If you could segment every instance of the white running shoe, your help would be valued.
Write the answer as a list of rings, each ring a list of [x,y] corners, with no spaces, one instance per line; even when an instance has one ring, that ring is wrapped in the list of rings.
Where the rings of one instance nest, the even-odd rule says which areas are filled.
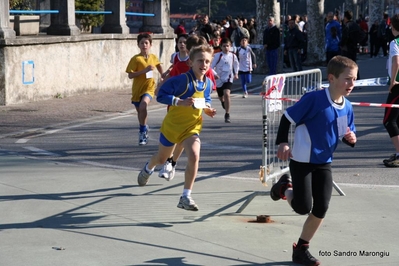
[[[149,179],[153,172],[149,173],[146,170],[146,168],[148,164],[147,162],[146,164],[142,170],[140,172],[138,176],[138,179],[137,179],[139,186],[145,186],[148,182]]]
[[[145,132],[139,132],[139,145],[146,145],[148,141],[148,131],[143,131]]]
[[[198,211],[198,207],[195,203],[191,196],[181,196],[178,204],[177,207],[183,209],[191,211]]]
[[[176,165],[174,166],[172,166],[172,163],[168,161],[167,160],[159,172],[159,177],[164,178],[168,181],[171,181],[174,177],[175,173],[175,169]]]

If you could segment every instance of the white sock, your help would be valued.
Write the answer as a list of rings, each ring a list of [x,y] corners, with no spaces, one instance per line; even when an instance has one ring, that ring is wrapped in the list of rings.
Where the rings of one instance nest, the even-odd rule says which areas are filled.
[[[155,167],[151,169],[148,168],[148,162],[145,167],[146,172],[149,173],[153,173]]]
[[[183,192],[182,196],[190,196],[191,194],[191,190],[189,189],[184,189]]]

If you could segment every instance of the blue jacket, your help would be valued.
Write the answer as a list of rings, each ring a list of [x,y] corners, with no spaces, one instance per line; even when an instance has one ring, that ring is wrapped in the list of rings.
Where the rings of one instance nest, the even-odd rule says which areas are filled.
[[[328,38],[331,38],[331,28],[334,27],[337,29],[337,35],[339,38],[340,40],[342,37],[342,30],[341,25],[338,21],[334,20],[328,22],[325,27],[325,40],[327,41]]]

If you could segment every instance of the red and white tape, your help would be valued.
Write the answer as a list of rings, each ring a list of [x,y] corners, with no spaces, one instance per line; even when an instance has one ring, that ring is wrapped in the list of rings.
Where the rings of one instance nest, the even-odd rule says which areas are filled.
[[[359,106],[369,106],[376,107],[393,108],[399,108],[399,104],[382,104],[376,103],[358,102],[351,102],[352,105]],[[264,97],[265,99],[272,100],[292,101],[296,102],[300,100],[299,99],[287,98],[276,98]]]

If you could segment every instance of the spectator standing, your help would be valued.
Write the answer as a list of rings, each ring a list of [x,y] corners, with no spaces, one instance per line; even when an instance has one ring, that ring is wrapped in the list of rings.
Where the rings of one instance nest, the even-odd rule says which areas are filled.
[[[381,46],[383,52],[383,56],[386,57],[387,56],[388,48],[387,44],[388,40],[388,36],[386,35],[387,31],[386,32],[387,26],[388,14],[384,14],[379,26],[377,34],[377,40],[378,38],[376,51],[377,55]]]
[[[329,56],[328,51],[335,52],[336,48],[335,47],[331,47],[330,45],[334,45],[334,39],[336,39],[337,38],[332,38],[332,33],[331,28],[335,28],[336,30],[337,37],[340,41],[342,35],[341,26],[339,22],[334,19],[334,15],[333,12],[328,12],[327,17],[327,22],[325,28],[325,39],[326,51],[327,65],[329,61],[333,56],[332,55],[336,53],[332,53],[331,52]],[[338,50],[339,52],[339,48],[338,46]]]
[[[305,43],[304,38],[302,33],[298,28],[295,22],[295,19],[291,19],[288,24],[289,28],[285,41],[285,53],[288,53],[290,64],[293,69],[294,72],[298,71],[302,71],[301,52],[303,48]]]
[[[386,103],[389,104],[399,104],[399,37],[390,42],[388,64],[388,73],[390,77],[389,91]],[[385,108],[385,112],[384,116],[383,123],[395,148],[395,153],[388,159],[383,160],[384,165],[387,167],[399,167],[399,108]],[[395,14],[392,19],[392,32],[394,36],[399,36],[399,14]]]
[[[231,32],[231,36],[230,38],[232,42],[233,48],[233,52],[236,52],[237,48],[240,47],[241,40],[244,36],[248,38],[249,38],[249,34],[247,30],[239,26],[239,23],[237,19],[233,19],[230,24]]]
[[[368,24],[368,17],[363,18],[363,16],[359,15],[359,24],[360,28],[364,31],[365,38],[360,42],[360,48],[362,53],[367,53],[368,39],[368,33],[369,29]]]
[[[184,34],[186,34],[185,23],[185,19],[184,21],[183,19],[179,21],[179,25],[175,28],[174,33],[178,36]]]
[[[249,33],[249,42],[250,44],[254,44],[256,41],[257,34],[255,25],[255,21],[252,17],[247,24],[247,29]]]
[[[331,59],[335,56],[340,54],[340,51],[339,46],[340,40],[338,36],[336,27],[331,27],[330,29],[331,33],[329,38],[326,41],[326,57],[327,65]]]
[[[267,62],[269,68],[269,72],[268,75],[273,75],[277,74],[278,53],[278,49],[280,46],[280,31],[276,26],[274,21],[274,17],[270,16],[269,18],[268,16],[268,24],[263,34],[263,41],[264,49],[266,50],[265,54]]]
[[[212,36],[214,29],[212,25],[210,23],[208,15],[203,15],[200,19],[200,24],[198,29],[200,36],[204,36],[208,43],[209,43],[212,37]]]
[[[364,32],[360,29],[360,28],[358,24],[352,20],[353,18],[353,12],[348,10],[344,12],[344,23],[342,31],[342,37],[340,45],[342,55],[351,59],[355,62],[357,61],[357,50],[358,52],[357,45],[359,40],[358,39],[359,34]],[[358,71],[357,79],[361,78],[360,77],[360,76]]]
[[[378,52],[377,47],[380,47],[377,45],[378,39],[377,35],[378,35],[379,22],[380,21],[376,20],[375,21],[371,27],[370,28],[369,34],[370,36],[369,41],[370,39],[370,58],[374,57],[376,56]]]

